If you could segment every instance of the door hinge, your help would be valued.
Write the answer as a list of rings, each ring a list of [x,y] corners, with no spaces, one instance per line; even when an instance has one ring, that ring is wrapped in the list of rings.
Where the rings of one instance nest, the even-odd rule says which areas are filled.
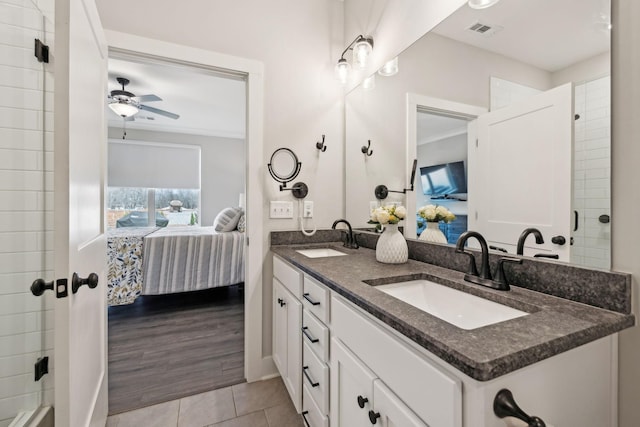
[[[246,243],[246,245],[249,246],[249,237],[247,236],[245,237]]]
[[[476,149],[478,147],[479,143],[479,141],[477,137],[475,141]]]
[[[39,381],[43,376],[49,372],[48,369],[48,364],[49,358],[45,356],[46,357],[38,358],[37,361],[34,366],[35,376],[34,375],[35,381]]]
[[[49,63],[49,46],[48,46],[43,43],[39,39],[35,39],[34,54],[38,61],[42,63]]]
[[[478,220],[478,213],[479,212],[475,211],[475,220]]]

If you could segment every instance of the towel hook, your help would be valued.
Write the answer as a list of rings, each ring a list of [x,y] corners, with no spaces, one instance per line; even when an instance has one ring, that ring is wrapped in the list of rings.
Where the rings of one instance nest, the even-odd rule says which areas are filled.
[[[361,152],[367,156],[371,156],[373,152],[370,148],[371,144],[371,140],[368,140],[368,142],[367,146],[362,146],[361,148]]]
[[[322,152],[325,152],[327,148],[325,145],[325,136],[323,133],[322,138],[322,142],[318,141],[317,143],[316,141],[316,148]]]

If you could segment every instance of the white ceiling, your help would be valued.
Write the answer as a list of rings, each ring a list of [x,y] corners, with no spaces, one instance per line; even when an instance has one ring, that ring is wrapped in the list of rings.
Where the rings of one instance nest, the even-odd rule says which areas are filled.
[[[143,104],[181,115],[178,119],[172,119],[142,110],[134,116],[135,120],[126,122],[126,128],[234,138],[245,138],[246,97],[244,80],[234,76],[226,75],[209,70],[167,63],[158,63],[149,61],[109,58],[109,77],[108,90],[121,89],[115,78],[124,77],[130,80],[126,90],[140,96],[154,93],[163,100]],[[108,126],[118,128],[123,127],[124,121],[107,107]]]
[[[488,9],[475,10],[465,5],[435,28],[434,32],[452,39],[507,56],[548,71],[553,72],[610,50],[610,33],[607,27],[610,22],[610,0],[503,0]],[[500,29],[496,32],[482,35],[466,30],[477,22]]]

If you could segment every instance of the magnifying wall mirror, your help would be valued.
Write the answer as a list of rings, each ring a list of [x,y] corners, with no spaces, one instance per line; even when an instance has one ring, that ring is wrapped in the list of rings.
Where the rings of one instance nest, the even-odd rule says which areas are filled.
[[[268,165],[268,169],[272,177],[278,182],[280,182],[280,189],[281,191],[285,189],[287,183],[293,181],[299,174],[301,167],[301,162],[299,162],[297,157],[293,151],[288,148],[278,148],[272,155]]]

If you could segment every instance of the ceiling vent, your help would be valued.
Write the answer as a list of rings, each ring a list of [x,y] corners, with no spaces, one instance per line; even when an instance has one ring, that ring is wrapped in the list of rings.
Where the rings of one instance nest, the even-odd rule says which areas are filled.
[[[486,37],[492,36],[503,29],[503,27],[495,25],[486,24],[477,22],[467,28],[467,30]]]

